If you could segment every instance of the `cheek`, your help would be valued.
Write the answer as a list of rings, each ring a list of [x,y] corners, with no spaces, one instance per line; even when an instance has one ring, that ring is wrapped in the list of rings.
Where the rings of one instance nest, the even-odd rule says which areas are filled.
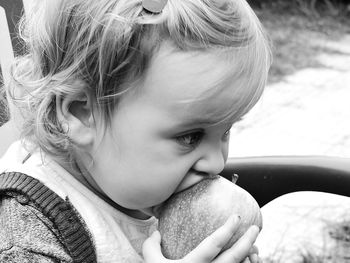
[[[111,198],[116,203],[130,209],[139,209],[148,207],[159,204],[169,197],[174,191],[188,172],[192,165],[191,161],[177,152],[173,142],[164,139],[156,138],[149,133],[127,132],[122,128],[115,132],[113,136],[105,136],[98,150],[94,165],[96,181],[103,192]]]
[[[134,178],[131,183],[131,188],[130,195],[131,193],[131,198],[136,197],[133,201],[134,203],[138,203],[140,207],[146,207],[155,205],[160,203],[166,200],[175,190],[181,182],[187,173],[187,171],[178,166],[166,165],[162,166],[158,164],[158,167],[153,167],[150,165],[147,170],[143,170],[143,176],[135,176],[135,174],[130,174],[130,176]],[[133,172],[137,172],[136,170]]]
[[[160,155],[156,158],[151,158],[150,156],[154,157],[155,153],[142,152],[132,156],[121,155],[119,160],[115,160],[106,158],[101,158],[98,167],[96,167],[96,174],[100,174],[96,180],[99,186],[105,194],[109,196],[116,203],[130,209],[140,209],[156,205],[166,200],[175,190],[187,173],[190,165],[184,165],[184,163],[175,158],[170,158]]]

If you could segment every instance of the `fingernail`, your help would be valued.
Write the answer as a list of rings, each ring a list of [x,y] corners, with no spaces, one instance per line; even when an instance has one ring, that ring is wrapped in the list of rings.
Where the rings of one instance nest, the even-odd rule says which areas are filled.
[[[251,254],[249,257],[251,262],[257,262],[255,263],[259,262],[259,260],[258,255],[254,253],[255,254]]]
[[[232,223],[236,223],[240,221],[241,219],[240,215],[233,214],[235,215],[231,215],[228,219],[228,221],[231,221]]]
[[[249,226],[251,227],[247,230],[254,233],[256,232],[258,234],[260,231],[259,227],[255,225],[251,225],[253,226]]]

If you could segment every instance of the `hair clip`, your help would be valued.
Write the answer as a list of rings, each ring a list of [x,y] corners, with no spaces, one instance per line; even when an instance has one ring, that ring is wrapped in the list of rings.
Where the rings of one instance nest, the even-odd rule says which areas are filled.
[[[169,0],[142,0],[142,5],[145,10],[152,13],[158,13],[162,12],[163,8],[164,8],[168,1]]]

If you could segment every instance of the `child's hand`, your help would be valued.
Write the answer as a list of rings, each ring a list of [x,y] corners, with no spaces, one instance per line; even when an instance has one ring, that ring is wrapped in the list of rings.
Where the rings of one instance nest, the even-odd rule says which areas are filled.
[[[258,248],[254,245],[253,245],[249,252],[249,256],[241,263],[262,263],[262,259],[260,257],[259,259],[258,252],[259,254]]]
[[[205,239],[191,252],[182,259],[174,261],[181,263],[227,263],[225,262],[232,263],[258,263],[260,259],[257,255],[259,250],[253,245],[259,233],[259,228],[255,226],[250,227],[247,231],[233,246],[222,253],[217,257],[221,250],[229,240],[234,233],[235,233],[238,226],[238,218],[235,216],[228,219],[226,223]],[[161,252],[161,238],[160,233],[157,231],[152,234],[152,236],[145,241],[143,247],[143,255],[146,263],[156,263],[169,262],[172,260],[165,259]]]

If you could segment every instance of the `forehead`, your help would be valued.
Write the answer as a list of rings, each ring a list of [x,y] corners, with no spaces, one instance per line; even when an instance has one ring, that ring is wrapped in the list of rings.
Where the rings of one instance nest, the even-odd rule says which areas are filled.
[[[170,48],[162,48],[154,57],[147,72],[139,93],[143,99],[158,105],[168,112],[181,120],[192,119],[199,116],[204,119],[209,119],[219,121],[229,115],[233,115],[237,111],[239,102],[242,98],[242,89],[238,88],[244,77],[236,74],[237,70],[232,60],[226,59],[222,54],[211,52],[187,52],[171,50]]]

